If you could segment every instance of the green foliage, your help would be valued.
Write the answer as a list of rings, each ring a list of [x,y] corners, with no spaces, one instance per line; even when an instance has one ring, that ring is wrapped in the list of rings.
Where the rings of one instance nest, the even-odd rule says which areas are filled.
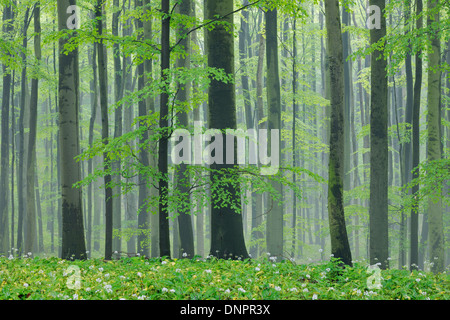
[[[449,189],[450,183],[450,160],[448,157],[433,161],[423,161],[416,170],[419,170],[419,177],[412,180],[410,184],[405,187],[405,191],[411,190],[414,185],[419,185],[420,187],[418,194],[405,198],[405,207],[411,210],[411,208],[415,207],[421,204],[426,200],[430,199],[434,201],[441,199],[445,204],[450,205]]]
[[[27,300],[95,300],[101,299],[154,300],[189,300],[193,299],[244,300],[256,299],[275,300],[336,300],[340,299],[365,300],[388,300],[392,299],[419,300],[448,300],[450,297],[448,289],[450,279],[447,273],[436,274],[420,271],[410,272],[406,270],[381,270],[381,289],[368,289],[368,281],[367,264],[358,261],[353,268],[341,268],[335,260],[321,264],[297,265],[292,261],[288,260],[277,262],[268,259],[239,261],[235,260],[219,260],[214,258],[202,259],[197,257],[193,259],[168,260],[160,259],[124,258],[108,262],[101,260],[71,261],[54,258],[27,258],[23,259],[11,258],[0,258],[0,299]],[[75,280],[79,280],[78,285],[74,286]]]

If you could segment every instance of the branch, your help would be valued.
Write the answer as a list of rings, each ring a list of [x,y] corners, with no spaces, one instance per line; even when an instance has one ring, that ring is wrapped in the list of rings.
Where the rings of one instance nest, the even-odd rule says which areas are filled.
[[[182,36],[180,38],[170,49],[171,52],[175,47],[179,45],[182,40],[186,38],[189,34],[214,22],[221,20],[233,14],[241,11],[260,2],[262,0],[257,0],[253,2],[240,8],[233,11],[223,16],[218,17],[200,25],[192,29],[187,32]]]

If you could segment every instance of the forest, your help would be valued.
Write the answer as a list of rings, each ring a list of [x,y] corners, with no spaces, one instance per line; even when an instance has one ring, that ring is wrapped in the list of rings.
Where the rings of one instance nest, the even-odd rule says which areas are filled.
[[[0,0],[1,129],[0,152],[0,299],[81,299],[81,280],[86,299],[106,299],[110,293],[124,290],[114,298],[165,299],[374,299],[450,299],[450,223],[450,2],[441,0],[81,0]],[[54,272],[69,292],[31,289],[31,282],[56,281]],[[107,276],[102,284],[92,270]],[[358,285],[350,287],[348,280],[356,279]]]

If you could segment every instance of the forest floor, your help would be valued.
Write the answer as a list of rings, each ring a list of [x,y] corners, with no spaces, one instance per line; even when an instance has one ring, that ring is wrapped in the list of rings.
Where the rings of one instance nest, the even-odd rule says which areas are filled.
[[[157,300],[205,299],[238,300],[254,299],[275,300],[388,300],[392,299],[423,300],[450,300],[450,275],[446,272],[437,275],[427,272],[392,269],[388,270],[370,270],[367,263],[355,263],[353,267],[342,269],[332,262],[320,264],[298,265],[288,260],[278,263],[267,259],[238,261],[210,259],[165,259],[123,258],[119,260],[107,261],[99,259],[90,259],[83,261],[72,261],[55,258],[28,258],[22,259],[1,257],[0,262],[0,299],[26,300],[102,300],[111,299],[142,300],[146,299]],[[376,287],[378,276],[380,286]]]

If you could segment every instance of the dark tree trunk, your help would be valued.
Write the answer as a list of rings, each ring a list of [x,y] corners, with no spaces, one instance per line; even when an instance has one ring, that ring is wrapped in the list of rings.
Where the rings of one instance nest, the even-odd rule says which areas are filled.
[[[383,56],[383,50],[376,50],[372,53],[371,60],[371,94],[370,133],[370,204],[369,209],[370,241],[370,264],[381,263],[381,268],[384,269],[388,268],[388,158],[388,104],[387,98],[388,92],[386,68],[386,61]],[[370,40],[371,44],[377,43],[386,35],[385,0],[371,0],[369,4],[378,6],[381,10],[381,29],[370,29]]]
[[[415,54],[415,63],[416,67],[415,72],[415,81],[413,90],[412,133],[412,170],[413,168],[412,178],[416,180],[419,176],[418,167],[420,160],[420,106],[422,83],[422,66],[421,49]],[[418,209],[418,205],[414,205],[411,211],[410,230],[410,270],[417,270],[419,263],[418,233],[419,229]],[[416,24],[416,29],[419,30],[423,28],[423,19],[420,15],[422,12],[423,5],[422,0],[416,0],[416,13],[418,17]],[[414,184],[411,191],[414,196],[419,190],[419,184]]]
[[[84,232],[82,206],[81,189],[73,187],[73,184],[81,180],[81,175],[80,165],[75,158],[80,153],[79,138],[79,126],[78,122],[79,114],[79,83],[78,60],[78,49],[76,48],[67,53],[63,52],[66,44],[77,34],[73,34],[66,38],[60,38],[59,43],[59,82],[58,93],[60,143],[61,177],[62,213],[62,239],[61,258],[66,259],[86,259],[86,250]],[[69,5],[76,5],[76,1],[59,0],[57,4],[58,8],[58,26],[60,31],[66,30],[67,13],[66,10]]]
[[[190,211],[190,196],[189,192],[190,182],[190,176],[185,163],[181,163],[178,169],[176,178],[177,180],[177,187],[179,190],[181,197],[180,202],[181,206],[178,212],[178,219],[180,242],[180,250],[179,257],[193,258],[195,253],[194,248],[194,241],[191,214]],[[179,32],[179,37],[186,37],[180,41],[179,45],[184,48],[185,55],[177,59],[177,67],[188,69],[190,68],[190,36],[184,36],[188,31],[185,27],[181,26]],[[180,89],[178,93],[178,100],[182,103],[186,103],[189,99],[191,84],[189,83],[179,84],[185,89]],[[187,16],[191,15],[191,0],[183,0],[179,7],[179,13]],[[180,110],[178,116],[179,126],[186,129],[188,125],[188,111]]]
[[[3,74],[3,90],[2,94],[1,125],[1,156],[0,189],[0,254],[6,254],[10,249],[9,239],[8,198],[9,153],[9,121],[10,103],[11,81],[11,70],[8,70],[4,63],[2,68]],[[6,5],[3,10],[3,37],[9,37],[9,33],[11,33],[13,29],[13,13],[11,5]]]
[[[38,94],[39,86],[39,80],[36,75],[31,82],[30,110],[29,127],[28,151],[27,162],[27,206],[25,242],[25,252],[36,252],[37,248],[36,219],[36,208],[35,187],[35,183],[36,143],[37,119]],[[35,34],[34,41],[34,45],[35,57],[38,65],[41,58],[40,37],[41,28],[40,23],[40,5],[37,1],[34,11],[34,30]]]
[[[21,86],[20,109],[18,124],[19,124],[19,151],[18,156],[19,160],[17,181],[18,195],[18,214],[17,237],[17,241],[18,255],[20,256],[23,251],[23,225],[25,209],[24,177],[25,147],[25,140],[24,125],[27,84],[26,72],[27,58],[25,53],[22,53],[22,58],[23,66],[21,76]],[[29,8],[27,8],[24,17],[22,34],[23,38],[22,47],[26,50],[28,43],[27,33],[29,16]]]
[[[114,91],[115,103],[118,103],[123,97],[123,80],[122,75],[123,75],[120,57],[120,46],[118,42],[113,43],[114,82]],[[113,189],[113,228],[119,232],[121,229],[121,188],[120,184],[121,180],[121,176],[117,173],[114,177],[114,183],[115,185]],[[123,111],[122,102],[116,106],[115,112],[114,131],[114,138],[118,138],[122,135],[123,127],[122,123],[123,115]],[[112,34],[115,36],[119,36],[119,19],[121,12],[119,9],[119,0],[114,0],[114,12],[112,18]],[[113,251],[121,252],[121,238],[119,236],[113,238]],[[115,172],[119,172],[121,167],[121,163],[119,159],[112,163],[112,170]]]
[[[331,252],[336,259],[340,259],[343,264],[352,265],[351,259],[351,255],[346,228],[343,200],[344,168],[344,78],[343,52],[341,30],[341,25],[339,15],[339,0],[325,1],[325,11],[326,25],[328,34],[327,39],[327,52],[330,74],[331,111],[330,124],[330,139],[329,172],[328,196],[329,218],[331,245]]]
[[[213,196],[211,211],[211,243],[210,254],[219,258],[247,258],[248,255],[244,240],[242,216],[228,206],[222,207],[218,206]],[[209,88],[208,102],[209,106],[209,127],[221,130],[228,129],[236,129],[236,111],[235,88],[234,83],[226,83],[212,79]],[[222,25],[218,25],[212,30],[207,31],[206,51],[208,58],[208,66],[222,69],[228,74],[234,74],[234,47],[233,24],[233,15],[231,14],[222,20],[227,23],[228,30]],[[223,16],[233,11],[233,0],[222,1],[206,0],[206,19],[213,19],[216,15]],[[224,174],[222,170],[230,169],[234,165],[226,164],[214,164],[210,165],[212,170],[210,178],[213,184],[222,178]],[[216,192],[226,192],[229,197],[238,197],[240,191],[228,184]],[[222,156],[226,159],[225,143]]]
[[[107,68],[106,49],[101,38],[97,44],[98,72],[99,70],[99,84],[100,102],[102,126],[102,140],[105,145],[108,144],[109,134],[108,104],[107,97],[108,84],[107,83]],[[107,173],[104,177],[105,197],[105,259],[109,261],[112,257],[113,222],[113,204],[111,182],[111,175]],[[104,17],[102,11],[102,7],[103,1],[98,0],[95,9],[95,15],[98,20],[97,23],[97,31],[99,36],[101,37],[103,32],[103,23]],[[104,166],[105,171],[108,170],[109,166],[107,153],[105,152],[103,156]]]
[[[271,130],[281,130],[281,98],[278,55],[277,26],[277,9],[265,12],[266,24],[266,50],[267,72],[267,99],[268,121],[268,153],[270,153],[273,160],[276,156],[280,161],[281,157],[281,133],[275,143],[278,144],[279,154],[275,156],[275,150],[271,150],[272,143],[271,138]],[[270,195],[270,201],[272,203],[272,208],[267,214],[266,238],[267,244],[267,249],[271,256],[278,257],[280,260],[283,255],[283,204]],[[275,192],[282,197],[282,186],[280,182],[271,180],[271,185]],[[274,166],[273,162],[271,165]]]
[[[158,158],[158,169],[161,176],[159,180],[159,229],[160,251],[160,256],[170,257],[170,239],[167,202],[168,200],[168,151],[169,123],[168,119],[169,111],[169,92],[168,74],[170,67],[170,18],[169,14],[170,0],[161,0],[161,12],[163,13],[161,35],[161,79],[164,84],[163,91],[160,98],[160,120],[159,124],[161,132],[159,141]]]

